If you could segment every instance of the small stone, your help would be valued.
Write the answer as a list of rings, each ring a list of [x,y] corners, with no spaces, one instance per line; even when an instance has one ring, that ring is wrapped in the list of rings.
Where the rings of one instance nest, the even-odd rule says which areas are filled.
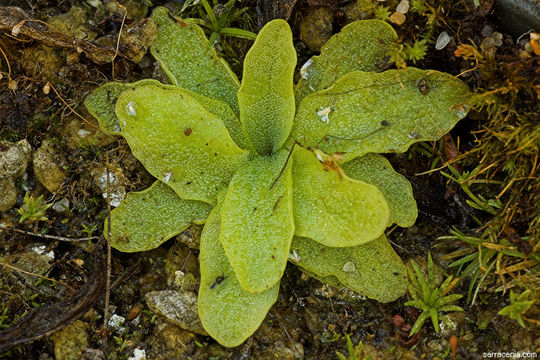
[[[64,198],[54,203],[54,205],[52,207],[53,210],[57,212],[64,212],[67,210],[69,210],[69,207],[70,203],[68,198]]]
[[[198,315],[197,295],[194,292],[188,291],[183,292],[170,290],[148,292],[145,296],[146,302],[150,309],[156,313],[162,316],[168,321],[186,330],[202,335],[208,335],[204,329]]]
[[[69,149],[88,148],[105,146],[115,141],[114,137],[107,134],[100,130],[96,122],[92,117],[89,124],[74,117],[68,117],[61,128],[62,136],[67,139],[67,145]]]
[[[50,262],[54,260],[54,252],[51,250],[47,252],[46,250],[46,246],[44,245],[39,245],[32,248],[32,250],[38,254],[41,255]]]
[[[101,0],[87,0],[87,3],[91,6],[95,8],[97,8],[101,6],[102,4]]]
[[[398,5],[396,9],[396,11],[400,13],[405,14],[408,12],[409,8],[409,1],[407,0],[402,0]]]
[[[31,147],[27,140],[22,140],[16,143],[12,143],[7,141],[0,141],[0,178],[10,178],[14,179],[25,173],[27,166],[27,164],[31,154]]]
[[[404,23],[406,19],[406,17],[405,15],[401,13],[396,11],[390,17],[390,21],[396,24],[396,25],[400,25]]]
[[[481,32],[482,36],[486,37],[490,37],[493,33],[493,29],[489,25],[485,25]]]
[[[52,193],[58,191],[66,179],[67,175],[60,165],[61,158],[55,150],[53,146],[48,141],[44,141],[39,149],[34,153],[33,160],[33,167],[34,173],[38,180],[46,189]]]
[[[116,314],[114,314],[109,318],[108,323],[108,325],[111,329],[116,330],[120,330],[125,321],[125,318]]]
[[[334,19],[334,12],[328,8],[324,7],[320,7],[318,8],[310,9],[305,17],[304,17],[300,27],[300,38],[308,47],[311,51],[320,51],[322,46],[332,35],[333,28],[332,23]]]
[[[520,50],[519,53],[519,55],[520,59],[525,60],[526,60],[532,57],[530,53],[524,50]]]
[[[16,253],[3,257],[0,256],[0,263],[5,263],[23,270],[29,273],[40,274],[44,273],[51,267],[51,256],[50,252],[45,252],[45,246],[40,244],[33,244],[24,252],[20,253]],[[36,277],[25,273],[21,273],[17,276],[20,276],[28,286],[35,286]],[[54,254],[52,254],[52,258],[54,259]]]
[[[446,31],[443,31],[438,37],[435,46],[436,50],[441,50],[445,48],[451,40],[451,38]]]
[[[133,356],[129,357],[128,360],[145,360],[147,359],[145,350],[142,350],[138,348],[135,348],[133,352]]]
[[[0,197],[0,212],[4,212],[9,210],[16,204],[17,198],[17,193],[13,178],[0,178],[0,194],[3,194]]]
[[[127,181],[120,166],[111,164],[109,171],[109,179],[110,201],[111,207],[117,207],[126,198],[126,187]],[[107,168],[103,165],[91,170],[91,172],[95,183],[101,192],[104,199],[108,199],[107,186]]]
[[[497,46],[497,47],[502,45],[502,41],[503,37],[501,33],[499,32],[495,32],[492,34],[492,38],[494,39],[495,46]]]
[[[89,340],[87,325],[83,322],[79,320],[75,321],[52,336],[52,339],[54,344],[55,360],[64,360],[79,359],[88,346]]]
[[[434,352],[438,352],[442,351],[443,347],[442,346],[437,340],[432,340],[427,344],[430,350]]]

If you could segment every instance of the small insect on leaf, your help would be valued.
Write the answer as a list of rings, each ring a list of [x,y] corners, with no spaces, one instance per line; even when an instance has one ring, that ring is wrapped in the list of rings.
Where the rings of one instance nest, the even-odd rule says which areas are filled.
[[[214,289],[214,288],[222,283],[226,278],[223,274],[217,277],[216,277],[215,281],[211,284],[210,289]]]

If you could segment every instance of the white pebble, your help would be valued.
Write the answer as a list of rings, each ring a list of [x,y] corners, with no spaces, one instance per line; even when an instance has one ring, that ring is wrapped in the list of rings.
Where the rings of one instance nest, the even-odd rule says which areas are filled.
[[[108,322],[108,326],[115,330],[117,330],[124,324],[125,320],[125,318],[116,314],[113,314],[110,318]]]
[[[445,48],[451,40],[451,38],[446,31],[444,31],[439,35],[436,42],[435,47],[437,50],[441,50]]]
[[[129,357],[128,360],[147,360],[145,350],[140,349],[136,348],[133,352],[133,356]]]
[[[408,12],[409,8],[409,1],[407,0],[402,0],[398,5],[396,9],[397,12],[402,14],[406,14]]]
[[[70,205],[69,199],[65,198],[64,198],[56,202],[52,207],[52,209],[57,212],[63,212],[69,209],[69,205]]]

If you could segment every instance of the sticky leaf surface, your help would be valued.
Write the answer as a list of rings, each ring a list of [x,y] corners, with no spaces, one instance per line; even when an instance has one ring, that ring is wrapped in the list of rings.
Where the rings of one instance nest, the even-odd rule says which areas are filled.
[[[181,89],[173,90],[150,86],[131,89],[122,93],[116,104],[116,111],[123,133],[134,155],[153,176],[167,184],[183,199],[198,200],[214,204],[219,190],[226,187],[233,173],[248,155],[236,145],[229,135],[221,119],[205,110],[198,102]]]
[[[171,188],[157,180],[152,186],[142,192],[130,192],[122,203],[111,212],[111,245],[118,250],[126,252],[146,251],[157,247],[167,240],[185,230],[193,223],[202,224],[210,212],[211,206],[200,201],[186,200],[179,198]],[[108,235],[107,222],[105,222],[104,234]]]
[[[174,90],[180,89],[174,85],[163,84],[156,80],[150,79],[146,79],[133,83],[126,83],[112,82],[104,84],[90,93],[85,99],[85,104],[89,112],[97,119],[101,129],[111,135],[121,135],[121,128],[115,112],[115,105],[121,93],[129,89],[150,85],[165,89]],[[183,92],[197,100],[207,111],[222,119],[231,137],[240,148],[249,149],[249,143],[243,129],[238,117],[226,103],[222,101],[204,96],[190,90],[182,89]]]
[[[450,75],[430,70],[422,70],[409,67],[405,70],[391,70],[381,73],[352,72],[342,77],[329,89],[309,95],[300,103],[291,137],[303,145],[318,148],[330,154],[337,152],[345,153],[345,159],[351,159],[368,153],[403,152],[414,142],[438,140],[468,113],[466,103],[469,93],[467,85]]]
[[[347,247],[359,245],[375,239],[381,235],[388,224],[389,218],[389,211],[387,203],[383,195],[374,185],[351,179],[343,174],[340,170],[331,168],[325,169],[312,152],[296,145],[293,152],[293,206],[295,222],[295,235],[310,238],[327,246],[338,247]]]
[[[407,288],[406,268],[383,235],[377,239],[366,244],[350,248],[331,248],[307,238],[294,237],[290,250],[296,252],[298,261],[290,261],[301,268],[315,274],[319,277],[325,278],[334,276],[342,284],[359,293],[373,299],[383,302],[393,301],[404,294]]]
[[[351,178],[371,184],[377,187],[383,194],[390,208],[390,216],[391,222],[403,227],[408,227],[414,225],[418,212],[417,206],[413,194],[411,185],[407,179],[402,175],[394,171],[390,163],[383,155],[370,153],[341,165],[346,174]]]
[[[246,292],[240,285],[219,240],[220,228],[219,206],[212,210],[205,224],[201,237],[199,258],[201,274],[201,280],[198,298],[198,308],[201,321],[206,331],[223,346],[231,347],[239,345],[255,332],[265,317],[272,304],[276,301],[279,289],[279,282],[266,291],[255,293]]]
[[[390,50],[393,42],[397,41],[397,35],[395,31],[388,23],[378,20],[359,20],[347,25],[337,34],[330,38],[322,48],[320,56],[314,56],[303,65],[301,72],[301,77],[295,89],[297,104],[306,96],[311,93],[325,89],[334,84],[337,79],[344,75],[354,71],[361,71],[380,72],[386,63],[385,58]]]
[[[168,76],[173,84],[193,91],[205,96],[221,100],[228,104],[238,114],[237,92],[239,85],[238,80],[225,61],[216,55],[216,51],[207,39],[202,29],[198,25],[176,21],[170,17],[166,8],[159,7],[154,10],[151,17],[157,25],[157,37],[152,43],[150,49],[152,54],[158,61],[161,67]]]
[[[296,52],[293,45],[291,29],[285,20],[273,20],[264,26],[245,58],[242,82],[238,95],[238,99],[240,107],[240,118],[253,145],[257,152],[261,154],[269,154],[275,152],[282,146],[289,134],[294,117],[295,105],[293,87],[293,76],[296,63]]]
[[[269,289],[280,280],[286,265],[290,244],[294,231],[292,207],[291,159],[284,168],[288,153],[283,150],[276,154],[263,157],[257,156],[238,170],[231,181],[223,204],[221,217],[222,223],[220,238],[222,244],[241,285],[250,292],[259,292]]]

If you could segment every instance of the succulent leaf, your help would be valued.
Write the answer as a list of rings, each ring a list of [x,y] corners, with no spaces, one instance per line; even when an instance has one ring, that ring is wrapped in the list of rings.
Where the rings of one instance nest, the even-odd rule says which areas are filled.
[[[152,54],[158,61],[161,67],[168,76],[173,84],[183,88],[191,90],[205,96],[224,101],[238,115],[238,108],[237,93],[239,86],[238,79],[224,60],[217,55],[213,45],[209,43],[202,29],[197,25],[174,20],[169,14],[169,10],[163,7],[158,7],[153,12],[151,17],[157,25],[157,37],[152,43],[150,49]]]
[[[327,247],[310,239],[301,237],[295,236],[291,245],[291,253],[296,254],[296,260],[291,258],[291,262],[304,269],[323,278],[334,276],[345,286],[370,298],[383,302],[393,301],[404,294],[407,290],[406,269],[398,256],[394,251],[384,235],[377,239],[357,247],[343,248]]]
[[[390,163],[384,156],[379,154],[370,153],[341,165],[346,175],[352,178],[375,186],[381,191],[385,198],[390,209],[390,217],[391,223],[395,223],[403,227],[408,227],[414,225],[418,214],[417,206],[413,194],[411,185],[407,179],[402,175],[394,171]]]
[[[256,156],[238,170],[234,175],[230,183],[221,211],[221,217],[222,221],[220,239],[229,260],[242,287],[251,292],[261,292],[269,289],[280,280],[285,268],[294,229],[292,202],[292,189],[291,162],[286,151],[282,150],[276,154],[262,157]]]
[[[290,138],[305,146],[317,148],[331,154],[338,152],[343,154],[345,161],[370,153],[405,152],[411,144],[420,141],[433,141],[438,139],[452,128],[461,119],[465,117],[468,108],[466,104],[469,93],[467,85],[450,75],[431,70],[424,70],[408,67],[404,70],[391,70],[380,73],[352,72],[340,78],[331,88],[309,95],[300,103]]]
[[[212,204],[216,204],[216,194],[222,189],[226,187],[234,172],[247,157],[247,153],[239,148],[230,137],[221,119],[210,113],[196,100],[182,89],[171,90],[153,86],[130,88],[121,94],[116,105],[116,112],[122,128],[122,132],[134,155],[152,175],[167,184],[183,199],[203,201]]]
[[[238,93],[238,99],[240,107],[240,118],[248,136],[257,152],[262,155],[273,153],[279,150],[289,135],[293,122],[295,110],[295,104],[293,86],[293,77],[296,64],[296,54],[292,39],[292,33],[286,21],[282,20],[272,20],[259,33],[256,40],[245,57],[242,84]]]
[[[336,82],[342,76],[354,71],[366,71],[377,72],[381,71],[386,62],[385,58],[392,45],[397,39],[397,35],[394,29],[388,23],[378,20],[360,20],[347,25],[337,34],[330,38],[322,48],[320,56],[314,56],[303,65],[301,72],[301,77],[295,89],[296,102],[298,105],[304,97],[314,92],[324,90]]]
[[[128,252],[146,251],[157,247],[167,240],[185,230],[192,224],[203,224],[212,207],[204,202],[181,199],[171,188],[157,180],[152,186],[145,190],[138,192],[130,192],[122,203],[111,212],[111,245],[119,251]],[[107,237],[108,230],[107,222],[105,222],[104,233]]]
[[[330,247],[350,247],[359,245],[375,239],[381,236],[388,224],[390,211],[383,195],[376,187],[367,183],[351,179],[342,173],[341,169],[325,168],[312,152],[296,145],[293,152],[293,189],[295,228],[295,235],[309,238]]]
[[[156,80],[150,79],[146,79],[133,83],[127,83],[111,82],[103,85],[91,92],[85,99],[85,104],[89,112],[97,119],[101,129],[111,135],[121,135],[121,128],[115,112],[115,104],[122,92],[134,88],[143,86],[152,85],[164,89],[174,90],[179,88],[174,85],[163,84]],[[183,89],[184,92],[196,100],[209,112],[222,119],[230,135],[237,145],[244,149],[249,149],[250,145],[245,134],[239,119],[232,109],[223,101],[204,96],[189,90]]]
[[[206,331],[223,346],[233,347],[241,344],[256,330],[264,319],[268,311],[277,298],[279,287],[279,281],[266,291],[255,293],[248,292],[241,287],[219,240],[221,223],[219,205],[212,210],[205,224],[201,237],[199,258],[201,274],[201,280],[198,299],[199,316]]]

